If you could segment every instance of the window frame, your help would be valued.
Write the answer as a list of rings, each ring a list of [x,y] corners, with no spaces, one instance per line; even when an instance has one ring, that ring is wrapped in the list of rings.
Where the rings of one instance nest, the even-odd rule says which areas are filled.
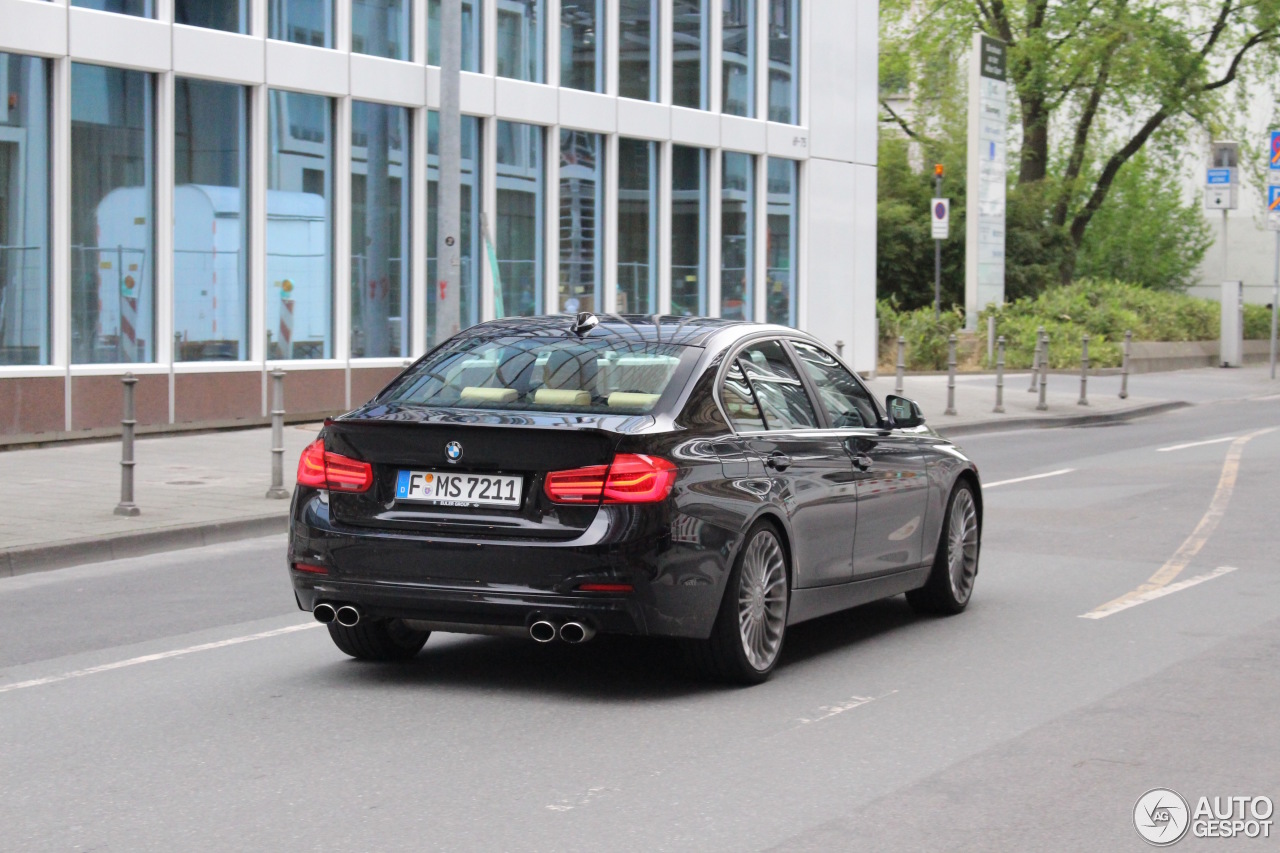
[[[735,342],[725,350],[726,355],[718,369],[714,389],[714,398],[722,417],[734,436],[762,435],[772,433],[847,432],[860,431],[887,432],[887,419],[883,408],[876,396],[847,364],[818,341],[800,334],[791,334],[762,331]],[[769,430],[767,417],[762,418],[766,430],[737,430],[724,402],[722,392],[727,372],[747,348],[768,340],[779,341],[800,378],[802,385],[820,423],[818,427],[780,430]],[[850,428],[833,426],[816,390],[816,386],[804,367],[798,363],[799,357],[792,346],[792,341],[797,341],[813,347],[829,356],[852,376],[857,385],[867,393],[871,400],[879,423],[873,427]],[[747,382],[755,398],[755,390],[748,375]]]

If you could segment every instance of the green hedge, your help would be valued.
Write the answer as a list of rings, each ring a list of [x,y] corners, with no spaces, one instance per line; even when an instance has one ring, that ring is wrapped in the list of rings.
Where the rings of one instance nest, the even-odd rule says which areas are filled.
[[[1050,339],[1049,352],[1051,368],[1072,368],[1080,365],[1082,334],[1090,334],[1090,363],[1096,367],[1120,366],[1125,330],[1131,330],[1135,341],[1190,341],[1217,340],[1220,328],[1220,305],[1215,301],[1113,281],[1085,279],[1066,286],[1051,288],[1032,298],[1026,298],[980,313],[979,334],[985,334],[988,315],[996,315],[996,334],[1006,336],[1006,365],[1012,369],[1031,367],[1037,329],[1043,326]],[[893,299],[878,302],[882,352],[887,360],[894,360],[897,336],[906,337],[907,365],[910,370],[946,370],[948,336],[963,327],[963,310],[958,307],[942,313],[940,321],[935,322],[932,307],[900,311]],[[1270,312],[1262,305],[1245,306],[1245,338],[1264,339],[1270,335]],[[984,345],[980,362],[987,366]]]

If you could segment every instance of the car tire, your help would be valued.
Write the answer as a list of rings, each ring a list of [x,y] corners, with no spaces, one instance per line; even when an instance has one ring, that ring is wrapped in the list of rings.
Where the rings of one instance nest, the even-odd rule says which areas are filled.
[[[770,522],[759,522],[748,531],[727,582],[715,623],[709,639],[690,642],[689,651],[693,665],[705,678],[742,685],[760,684],[769,678],[780,657],[784,640],[789,602],[788,556],[778,531]]]
[[[940,615],[953,615],[965,610],[971,598],[977,572],[980,549],[980,526],[977,513],[977,506],[972,487],[962,479],[953,489],[948,501],[933,566],[924,587],[906,593],[909,604],[919,612]]]
[[[353,627],[345,627],[334,622],[327,625],[333,643],[344,653],[359,660],[383,662],[405,661],[414,658],[425,644],[430,635],[430,631],[421,631],[410,628],[398,619],[363,620]]]

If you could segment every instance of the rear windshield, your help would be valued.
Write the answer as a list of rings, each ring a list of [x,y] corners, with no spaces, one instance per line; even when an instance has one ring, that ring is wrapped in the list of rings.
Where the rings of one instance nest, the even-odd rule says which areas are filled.
[[[608,414],[640,414],[652,411],[672,380],[688,346],[615,338],[512,337],[466,338],[433,353],[379,398],[378,403],[398,403],[436,407]]]

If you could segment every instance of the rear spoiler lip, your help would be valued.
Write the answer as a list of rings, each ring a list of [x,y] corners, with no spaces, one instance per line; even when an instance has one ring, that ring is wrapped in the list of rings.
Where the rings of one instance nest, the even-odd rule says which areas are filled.
[[[642,433],[651,431],[668,420],[651,414],[637,415],[575,415],[528,411],[505,411],[498,413],[491,410],[465,409],[453,409],[432,413],[416,410],[420,416],[400,419],[380,415],[371,415],[359,409],[326,421],[326,427],[340,429],[365,426],[376,427],[406,426],[411,427],[525,429],[545,431],[569,430],[613,435]],[[504,423],[475,419],[477,415],[483,417],[512,418]]]

